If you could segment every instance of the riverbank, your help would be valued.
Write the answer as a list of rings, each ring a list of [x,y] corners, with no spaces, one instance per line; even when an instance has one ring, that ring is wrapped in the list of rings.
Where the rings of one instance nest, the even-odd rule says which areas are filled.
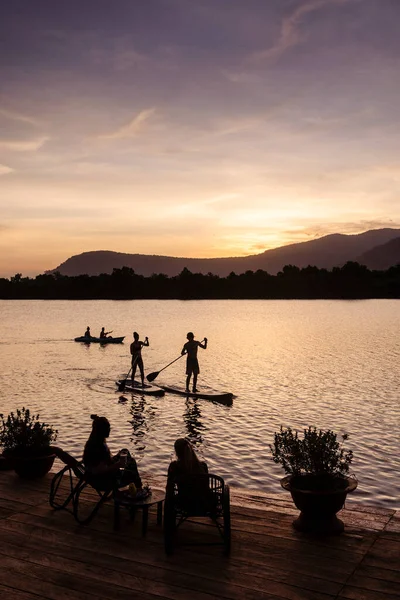
[[[12,472],[0,472],[0,595],[9,600],[33,600],[39,597],[57,600],[131,599],[139,597],[143,600],[169,599],[184,600],[250,599],[255,600],[327,600],[331,598],[346,598],[356,600],[393,600],[398,597],[400,578],[400,512],[348,501],[340,516],[346,525],[345,533],[338,537],[318,538],[295,532],[290,524],[297,512],[288,496],[259,494],[232,489],[232,549],[230,558],[223,556],[222,546],[183,545],[182,543],[218,541],[215,527],[200,527],[187,522],[179,533],[179,543],[173,556],[165,556],[162,531],[156,524],[156,513],[150,513],[147,536],[142,538],[140,519],[131,522],[126,514],[121,514],[121,529],[114,532],[111,502],[103,507],[89,526],[78,526],[71,515],[65,511],[55,512],[49,506],[48,497],[52,473],[40,480],[30,482],[21,480]]]

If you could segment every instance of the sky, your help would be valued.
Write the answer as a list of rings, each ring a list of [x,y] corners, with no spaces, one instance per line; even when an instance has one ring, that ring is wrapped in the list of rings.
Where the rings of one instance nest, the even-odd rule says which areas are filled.
[[[93,250],[194,257],[243,256],[333,233],[353,234],[381,227],[400,227],[400,0],[83,0],[14,0],[0,4],[0,276],[9,277],[18,272],[30,277],[55,267],[72,255]]]

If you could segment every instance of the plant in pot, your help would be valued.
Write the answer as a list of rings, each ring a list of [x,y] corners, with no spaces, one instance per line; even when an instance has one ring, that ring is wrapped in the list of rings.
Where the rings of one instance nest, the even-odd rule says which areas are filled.
[[[56,440],[58,431],[46,423],[40,421],[40,416],[31,414],[30,410],[23,408],[17,409],[15,415],[12,411],[6,418],[0,413],[0,446],[3,450],[3,457],[14,469],[19,476],[26,478],[34,478],[44,476],[52,467],[55,457],[51,443]]]
[[[297,431],[281,427],[279,432],[274,433],[274,442],[270,447],[273,461],[282,466],[287,476],[281,480],[282,487],[291,493],[293,501],[300,512],[299,517],[292,523],[296,530],[327,534],[343,532],[344,524],[336,515],[343,507],[347,494],[355,490],[357,486],[357,481],[354,476],[349,476],[349,470],[353,457],[353,452],[344,448],[343,444],[348,438],[347,434],[342,435],[342,441],[338,440],[337,434],[330,430],[324,431],[311,427],[304,429],[303,437],[299,436]]]

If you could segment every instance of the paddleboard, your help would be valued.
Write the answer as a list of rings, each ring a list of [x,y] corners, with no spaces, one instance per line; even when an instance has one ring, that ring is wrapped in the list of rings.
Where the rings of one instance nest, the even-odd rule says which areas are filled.
[[[124,390],[125,391],[136,393],[142,395],[142,394],[156,396],[164,396],[165,392],[164,390],[157,386],[155,386],[145,383],[143,388],[140,382],[134,381],[132,385],[132,379],[127,379]],[[116,381],[116,385],[119,386],[121,382],[121,380]]]
[[[231,406],[233,402],[233,393],[222,393],[214,392],[208,393],[199,391],[195,393],[191,392],[187,392],[184,388],[180,388],[175,386],[168,386],[159,384],[159,387],[166,392],[179,395],[188,397],[193,398],[203,399],[213,401],[229,406]]]

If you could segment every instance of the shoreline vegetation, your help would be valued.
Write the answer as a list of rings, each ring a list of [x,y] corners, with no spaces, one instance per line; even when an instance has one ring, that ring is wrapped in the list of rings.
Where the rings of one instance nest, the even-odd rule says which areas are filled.
[[[226,277],[221,277],[210,273],[206,275],[191,272],[185,267],[178,276],[169,277],[164,274],[154,274],[149,277],[136,274],[131,267],[114,268],[112,274],[67,276],[58,273],[38,275],[34,278],[24,277],[19,273],[8,279],[0,277],[0,299],[68,299],[72,300],[101,299],[125,300],[140,299],[179,299],[184,300],[207,299],[400,299],[400,263],[384,271],[372,270],[356,262],[348,262],[343,266],[329,270],[312,266],[301,268],[288,264],[276,276],[262,270],[248,271],[239,275],[233,272]]]

